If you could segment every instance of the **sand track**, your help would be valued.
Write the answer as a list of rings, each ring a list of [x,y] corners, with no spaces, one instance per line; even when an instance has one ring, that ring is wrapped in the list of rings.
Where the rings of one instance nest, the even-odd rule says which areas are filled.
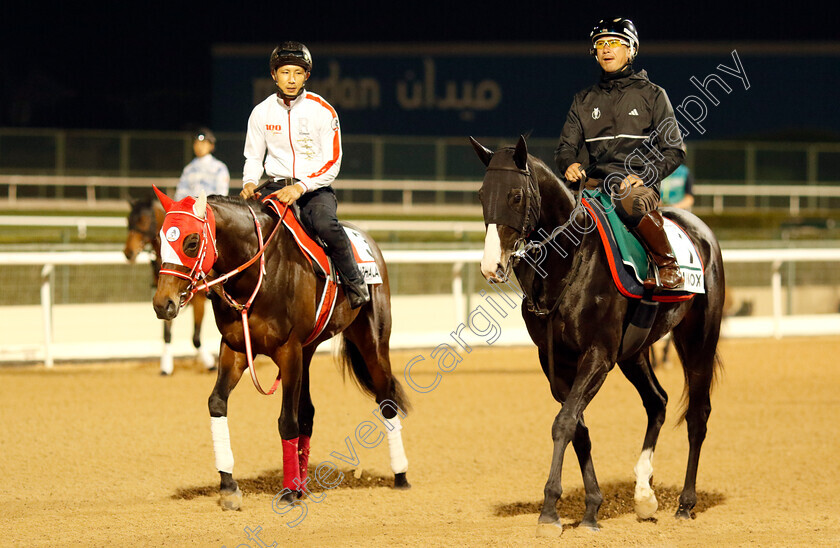
[[[293,516],[272,512],[271,501],[282,486],[280,441],[276,430],[281,396],[260,397],[245,377],[230,398],[229,416],[236,477],[244,494],[242,512],[222,512],[216,501],[217,474],[214,469],[206,401],[215,379],[187,361],[177,363],[174,377],[159,378],[154,362],[60,366],[51,371],[36,367],[0,368],[0,467],[3,471],[0,545],[55,546],[236,546],[249,541],[245,528],[256,530],[266,545],[325,546],[509,546],[558,545],[581,546],[840,545],[838,494],[840,435],[840,340],[833,338],[723,342],[721,349],[725,371],[712,396],[713,410],[700,464],[697,518],[687,522],[673,519],[687,458],[686,426],[673,427],[684,380],[679,366],[657,373],[669,396],[668,416],[654,460],[654,485],[661,507],[653,520],[639,521],[633,513],[633,472],[644,432],[645,416],[638,396],[616,368],[585,413],[593,443],[593,459],[605,500],[600,514],[601,532],[595,533],[576,527],[583,513],[582,481],[572,452],[565,461],[560,512],[565,528],[561,541],[536,540],[534,533],[551,453],[550,426],[557,411],[532,349],[477,348],[428,394],[410,393],[414,411],[403,422],[411,491],[392,491],[386,443],[370,450],[356,446],[361,476],[339,461],[346,480],[338,489],[319,493],[323,502],[307,501],[305,518],[293,529],[285,525]],[[316,411],[311,464],[332,460],[331,452],[344,453],[357,424],[370,418],[375,405],[339,373],[328,357],[317,357],[311,374]],[[418,380],[430,384],[434,374],[429,359],[413,368]],[[394,369],[400,372],[415,353],[393,353]],[[261,361],[259,378],[270,378],[273,366]]]

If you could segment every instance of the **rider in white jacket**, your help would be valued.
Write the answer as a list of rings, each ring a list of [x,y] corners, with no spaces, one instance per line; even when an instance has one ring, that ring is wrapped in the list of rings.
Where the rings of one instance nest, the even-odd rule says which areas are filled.
[[[246,199],[252,196],[264,170],[272,181],[266,188],[266,192],[274,194],[283,203],[299,203],[303,225],[322,239],[344,285],[346,295],[352,308],[359,307],[370,301],[368,288],[354,258],[350,242],[336,216],[337,200],[331,184],[340,170],[342,151],[339,121],[336,112],[328,102],[318,95],[305,90],[305,84],[310,75],[312,64],[311,55],[305,45],[297,42],[285,42],[275,48],[270,57],[271,75],[278,87],[278,92],[270,96],[254,108],[249,119],[244,154],[246,159],[243,172],[243,191],[239,194]]]

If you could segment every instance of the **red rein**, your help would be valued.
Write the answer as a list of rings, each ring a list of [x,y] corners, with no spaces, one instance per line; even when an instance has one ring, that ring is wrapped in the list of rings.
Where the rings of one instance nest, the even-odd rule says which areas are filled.
[[[206,255],[208,241],[212,243],[216,252],[215,235],[209,231],[207,219],[212,215],[209,207],[204,219],[199,244],[200,251],[195,264],[189,274],[170,269],[161,269],[159,273],[171,275],[190,281],[187,291],[190,295],[180,304],[183,308],[199,290],[209,291],[210,287],[219,284],[250,267],[259,259],[260,263],[258,281],[249,299],[244,305],[239,303],[225,292],[223,285],[219,285],[221,294],[229,305],[241,313],[243,327],[247,361],[253,383],[258,391],[264,395],[270,395],[275,392],[280,382],[279,373],[268,393],[263,390],[256,375],[253,359],[247,314],[261,286],[262,280],[265,274],[265,260],[264,253],[269,243],[282,225],[282,221],[290,205],[286,204],[275,227],[263,244],[261,226],[252,208],[248,206],[254,220],[259,244],[259,250],[257,254],[245,263],[224,275],[211,281],[206,281],[207,274],[200,267]]]

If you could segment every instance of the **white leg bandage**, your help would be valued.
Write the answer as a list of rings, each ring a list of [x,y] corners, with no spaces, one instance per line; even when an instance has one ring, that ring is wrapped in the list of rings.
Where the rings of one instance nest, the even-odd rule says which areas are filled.
[[[652,466],[653,452],[652,448],[643,450],[637,463],[634,468],[636,479],[634,498],[635,506],[635,511],[638,517],[644,519],[652,518],[658,507],[658,502],[654,492],[650,485],[650,480],[653,473],[653,464]]]
[[[211,429],[215,458],[216,467],[218,471],[223,472],[232,473],[234,464],[234,459],[231,448],[227,417],[211,417]]]
[[[173,373],[174,367],[173,357],[170,343],[164,343],[163,351],[160,364],[161,370],[164,374],[170,375]]]
[[[215,365],[215,358],[211,352],[204,346],[200,346],[197,351],[199,359],[202,363],[204,367],[209,369]]]
[[[388,431],[387,435],[389,446],[390,458],[392,471],[396,474],[406,472],[408,467],[408,461],[404,449],[401,436],[402,425],[398,414],[393,419],[384,419],[388,426]]]

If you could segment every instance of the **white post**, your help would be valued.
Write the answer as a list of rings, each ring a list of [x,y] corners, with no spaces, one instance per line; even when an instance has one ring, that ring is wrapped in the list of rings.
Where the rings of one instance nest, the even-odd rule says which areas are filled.
[[[51,285],[50,281],[54,268],[53,264],[47,264],[42,268],[41,275],[41,295],[42,317],[44,333],[44,364],[48,369],[54,366],[52,350],[51,346],[52,342],[52,314],[51,291]]]
[[[791,216],[798,216],[800,208],[800,197],[797,195],[790,195],[790,212]]]
[[[455,303],[455,312],[456,316],[455,321],[457,326],[458,325],[465,322],[466,316],[464,299],[462,273],[464,264],[463,262],[453,263],[453,269],[452,290]]]
[[[772,267],[772,287],[773,315],[774,319],[773,324],[774,338],[779,339],[782,337],[781,328],[782,304],[782,283],[780,269],[782,262],[778,260],[773,262]]]

